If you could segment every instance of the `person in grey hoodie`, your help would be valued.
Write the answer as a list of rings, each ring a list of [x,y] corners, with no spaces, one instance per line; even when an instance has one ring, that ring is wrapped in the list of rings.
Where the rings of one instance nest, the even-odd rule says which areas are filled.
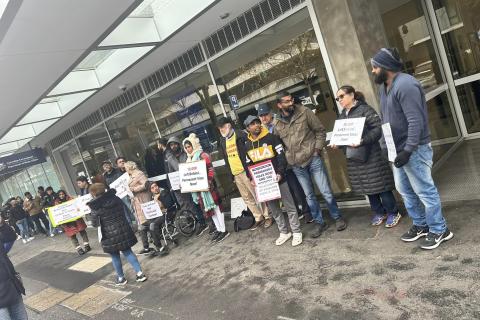
[[[397,50],[393,48],[381,48],[371,60],[372,70],[376,83],[380,85],[380,99],[382,124],[390,126],[396,151],[396,156],[393,160],[393,170],[396,188],[402,196],[408,213],[413,221],[413,226],[400,238],[406,242],[412,242],[425,237],[420,244],[421,249],[435,249],[443,242],[453,238],[453,234],[447,227],[442,211],[440,197],[431,175],[433,152],[430,141],[430,132],[428,126],[428,115],[425,94],[421,85],[413,76],[401,72],[403,65]],[[381,147],[385,148],[386,140],[384,139]]]

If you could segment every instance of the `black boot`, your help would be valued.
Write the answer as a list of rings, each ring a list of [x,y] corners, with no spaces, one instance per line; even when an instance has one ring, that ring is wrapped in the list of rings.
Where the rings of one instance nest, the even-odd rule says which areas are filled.
[[[314,238],[316,238],[320,237],[323,232],[328,229],[328,224],[324,222],[323,224],[317,224],[315,230],[311,233],[311,237]]]

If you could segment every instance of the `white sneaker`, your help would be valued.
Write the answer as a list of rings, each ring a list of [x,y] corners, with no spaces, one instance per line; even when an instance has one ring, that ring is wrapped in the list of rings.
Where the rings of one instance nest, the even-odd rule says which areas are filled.
[[[31,237],[26,240],[29,242],[35,239],[35,237]]]
[[[50,234],[50,237],[54,237],[55,236],[52,232],[52,234]]]
[[[22,240],[22,241],[25,245],[27,242],[27,240],[23,239]]]
[[[278,247],[279,246],[283,244],[292,237],[292,234],[290,232],[286,234],[282,233],[280,233],[280,235],[276,241],[275,243]]]
[[[301,232],[299,233],[293,233],[292,246],[296,246],[300,245],[303,241],[303,237]]]
[[[17,235],[17,239],[15,240],[19,240],[23,238],[19,235]]]

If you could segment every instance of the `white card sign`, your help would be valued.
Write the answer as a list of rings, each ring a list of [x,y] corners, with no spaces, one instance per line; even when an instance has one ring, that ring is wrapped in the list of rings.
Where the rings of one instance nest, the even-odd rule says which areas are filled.
[[[128,195],[128,196],[133,197],[133,195],[128,185],[130,179],[128,173],[125,173],[109,185],[111,186],[109,187],[116,190],[116,196],[117,196],[122,199]]]
[[[175,171],[175,172],[168,173],[168,179],[170,183],[171,187],[172,190],[177,191],[175,190],[180,190],[180,178],[179,171]]]
[[[234,219],[241,216],[242,212],[247,209],[247,207],[243,199],[244,198],[238,197],[240,198],[232,198],[231,201],[231,218]]]
[[[179,164],[179,171],[181,191],[183,193],[199,192],[204,191],[208,191],[209,187],[207,175],[207,169],[205,160],[197,161]]]
[[[257,199],[258,202],[264,202],[273,200],[281,198],[281,196],[276,174],[271,161],[267,161],[261,163],[250,166],[249,169],[251,176],[254,180]]]
[[[143,212],[146,219],[153,219],[162,216],[163,214],[158,203],[154,200],[141,204],[142,213]]]
[[[360,145],[366,117],[358,118],[336,120],[335,122],[330,141],[331,145],[343,146]]]
[[[391,129],[391,127],[389,123],[387,123],[382,125],[382,129],[388,153],[388,158],[390,162],[394,162],[397,156],[397,154],[394,140],[393,139],[393,135]]]

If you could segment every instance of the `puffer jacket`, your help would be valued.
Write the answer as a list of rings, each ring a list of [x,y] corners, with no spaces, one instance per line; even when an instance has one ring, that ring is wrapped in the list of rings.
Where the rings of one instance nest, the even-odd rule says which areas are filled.
[[[357,118],[366,117],[365,124],[362,136],[362,145],[358,148],[364,148],[368,155],[366,162],[362,162],[355,160],[347,159],[347,166],[349,178],[353,191],[359,194],[363,194],[370,195],[393,190],[395,187],[393,175],[388,161],[382,157],[379,141],[382,136],[381,120],[377,112],[370,106],[363,102],[360,102],[351,109],[347,115],[346,110],[343,111],[338,119]]]
[[[132,200],[132,206],[133,206],[139,223],[143,224],[147,222],[147,220],[145,217],[141,208],[141,204],[151,201],[151,194],[146,188],[146,184],[148,181],[147,177],[141,170],[137,169],[132,172],[130,176],[129,187],[134,196]]]
[[[99,197],[94,199],[87,204],[91,209],[92,225],[95,227],[100,227],[102,235],[101,245],[105,253],[116,253],[129,249],[137,243],[137,239],[125,216],[124,209],[124,202],[114,194],[117,192],[113,189],[109,189],[108,191]]]
[[[274,119],[274,133],[280,137],[285,147],[285,151],[288,165],[305,167],[310,163],[315,153],[316,149],[321,150],[324,148],[326,139],[326,132],[325,128],[313,111],[302,105],[296,104],[294,112],[290,119],[286,119],[281,115]]]
[[[22,284],[18,280],[15,276],[15,270],[13,265],[7,255],[2,242],[0,240],[0,309],[17,304],[21,297],[21,294],[25,294],[25,290]]]

